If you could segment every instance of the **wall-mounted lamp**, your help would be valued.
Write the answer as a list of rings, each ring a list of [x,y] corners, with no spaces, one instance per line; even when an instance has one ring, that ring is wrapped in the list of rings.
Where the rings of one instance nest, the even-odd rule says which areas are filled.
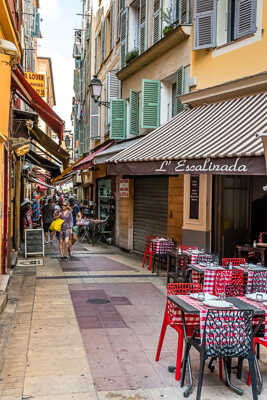
[[[102,91],[102,86],[103,88],[102,82],[98,79],[96,75],[95,74],[89,85],[89,89],[91,98],[99,105],[101,106],[102,105],[108,108],[110,107],[110,103],[108,102],[104,102],[100,100]]]

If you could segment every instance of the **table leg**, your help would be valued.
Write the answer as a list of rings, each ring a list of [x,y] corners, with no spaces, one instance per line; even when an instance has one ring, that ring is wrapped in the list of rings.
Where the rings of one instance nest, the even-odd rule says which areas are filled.
[[[190,347],[188,350],[188,354],[185,353],[184,358],[182,363],[183,367],[183,373],[184,371],[181,381],[181,387],[185,386],[184,385],[185,375],[186,369],[186,365],[183,364],[187,362],[188,373],[189,377],[189,384],[187,388],[184,392],[184,397],[188,397],[192,391],[193,385],[192,370],[190,356]],[[187,335],[185,317],[184,312],[185,311],[181,310],[182,321],[184,334],[184,339],[186,347],[187,347],[188,339]]]

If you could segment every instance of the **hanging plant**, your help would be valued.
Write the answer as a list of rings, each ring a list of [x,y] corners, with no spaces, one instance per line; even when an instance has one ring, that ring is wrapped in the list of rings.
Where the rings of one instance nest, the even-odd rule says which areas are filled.
[[[133,50],[129,52],[128,52],[126,56],[126,64],[130,63],[132,60],[136,58],[139,54],[137,50]]]

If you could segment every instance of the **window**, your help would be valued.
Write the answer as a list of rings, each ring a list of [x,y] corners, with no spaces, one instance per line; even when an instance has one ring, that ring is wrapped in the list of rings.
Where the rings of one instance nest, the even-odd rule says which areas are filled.
[[[130,104],[129,123],[129,133],[133,135],[138,135],[139,133],[139,94],[138,92],[131,89],[130,90]]]
[[[147,4],[146,0],[140,0],[139,19],[139,54],[141,54],[146,50],[147,46],[147,37],[146,39],[147,34],[146,29],[147,31]]]
[[[227,43],[245,36],[256,32],[256,18],[257,0],[195,0],[194,15],[194,48],[195,50],[220,46]]]
[[[128,49],[128,8],[125,8],[121,14],[121,19],[120,27],[121,31],[120,42],[120,64],[121,68],[125,67],[126,63],[126,57]]]
[[[161,38],[162,32],[162,15],[161,6],[162,8],[161,0],[154,0],[153,9],[153,26],[152,43],[154,44],[158,42]]]
[[[99,123],[100,119],[99,116],[99,106],[91,97],[90,104],[90,138],[99,138]]]

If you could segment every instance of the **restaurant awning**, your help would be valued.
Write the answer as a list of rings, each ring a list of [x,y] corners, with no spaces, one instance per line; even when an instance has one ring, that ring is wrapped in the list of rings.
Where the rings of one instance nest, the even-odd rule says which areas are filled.
[[[41,188],[42,186],[48,188],[55,189],[55,186],[52,186],[47,184],[43,181],[30,176],[31,177],[26,178],[30,181],[34,183],[36,183],[40,185]]]
[[[58,165],[43,157],[38,154],[32,150],[31,150],[25,155],[25,159],[31,163],[40,167],[50,172],[51,173],[51,177],[54,177],[60,174],[60,169]]]
[[[142,138],[137,143],[122,151],[108,160],[108,174],[115,175],[135,175],[158,174],[175,175],[189,173],[237,174],[265,175],[264,149],[261,139],[255,136],[266,127],[266,107],[267,93],[260,94],[211,104],[207,104],[190,109],[186,109],[168,122]]]
[[[111,146],[104,150],[96,154],[95,153],[94,160],[93,159],[94,164],[100,164],[105,163],[105,162],[116,154],[132,145],[136,143],[141,139],[139,138],[136,139],[132,139],[128,140],[118,143],[113,143]]]
[[[70,166],[64,170],[63,171],[59,176],[55,177],[52,181],[52,183],[55,183],[60,181],[67,176],[67,174],[73,173],[72,174],[72,176],[74,171],[73,171],[75,166],[79,164],[82,160],[86,158],[86,156],[83,156],[83,157]],[[76,172],[78,172],[77,170]]]
[[[12,84],[15,89],[22,95],[29,104],[40,116],[44,121],[58,136],[61,142],[63,140],[64,126],[64,122],[52,109],[39,95],[32,87],[28,82],[19,68],[12,71]]]
[[[112,142],[110,142],[103,145],[93,152],[84,158],[84,159],[77,163],[73,169],[77,171],[78,170],[84,170],[89,168],[92,164],[92,162],[96,154],[100,153],[109,147],[114,143]]]

